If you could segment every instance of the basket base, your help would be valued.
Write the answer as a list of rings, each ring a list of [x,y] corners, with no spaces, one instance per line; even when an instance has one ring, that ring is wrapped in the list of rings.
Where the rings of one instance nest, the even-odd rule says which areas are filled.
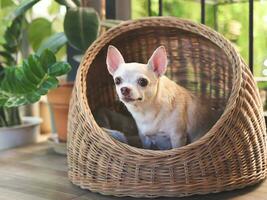
[[[238,196],[244,196],[251,192],[257,193],[259,187],[264,188],[259,192],[263,192],[263,196],[265,197],[267,192],[267,181],[265,176],[260,179],[252,181],[248,184],[239,186],[239,185],[230,186],[226,188],[220,190],[207,192],[183,193],[178,193],[176,194],[172,193],[172,195],[165,193],[161,193],[160,195],[150,194],[140,194],[142,193],[134,194],[130,194],[125,195],[125,192],[123,195],[119,194],[119,190],[115,191],[109,191],[104,189],[101,191],[98,190],[87,181],[89,180],[84,180],[80,177],[74,178],[73,174],[69,171],[68,173],[69,179],[74,185],[78,186],[83,189],[91,191],[86,196],[90,197],[93,196],[99,196],[99,199],[103,200],[107,199],[108,200],[117,199],[117,197],[124,197],[123,200],[130,200],[134,198],[160,198],[160,200],[172,200],[172,198],[177,199],[176,197],[186,197],[182,200],[192,200],[199,199],[197,200],[218,199],[229,199]]]

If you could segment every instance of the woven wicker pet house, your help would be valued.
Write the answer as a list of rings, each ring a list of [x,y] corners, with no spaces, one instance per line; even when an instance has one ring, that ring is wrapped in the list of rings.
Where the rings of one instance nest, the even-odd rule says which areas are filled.
[[[265,178],[266,174],[266,138],[265,126],[260,99],[254,80],[248,68],[229,42],[220,35],[207,27],[192,22],[169,17],[155,18],[126,22],[110,30],[101,36],[87,51],[78,72],[70,107],[68,130],[68,153],[69,179],[76,185],[99,193],[120,196],[148,197],[165,196],[183,196],[231,190],[254,184]],[[168,52],[169,63],[167,75],[178,83],[198,94],[204,95],[209,98],[214,109],[224,109],[223,113],[217,122],[206,135],[196,142],[180,148],[164,151],[156,151],[139,149],[119,142],[112,138],[102,131],[93,118],[92,111],[100,107],[108,107],[119,112],[123,110],[116,97],[113,81],[106,69],[105,61],[108,44],[116,46],[122,53],[127,63],[133,61],[146,63],[155,48],[160,45],[164,45]]]

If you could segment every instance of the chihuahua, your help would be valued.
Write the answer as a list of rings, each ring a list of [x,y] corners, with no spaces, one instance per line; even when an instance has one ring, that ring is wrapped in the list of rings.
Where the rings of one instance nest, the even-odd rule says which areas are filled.
[[[164,75],[166,71],[168,61],[166,51],[164,46],[160,46],[154,51],[147,64],[135,63],[125,63],[124,59],[118,49],[110,45],[108,49],[106,61],[108,71],[113,77],[116,87],[116,91],[120,99],[124,104],[132,115],[137,125],[139,135],[144,148],[151,149],[157,148],[161,150],[175,148],[183,146],[198,139],[210,129],[216,118],[212,113],[213,112],[206,101],[194,95],[189,91],[168,78]]]

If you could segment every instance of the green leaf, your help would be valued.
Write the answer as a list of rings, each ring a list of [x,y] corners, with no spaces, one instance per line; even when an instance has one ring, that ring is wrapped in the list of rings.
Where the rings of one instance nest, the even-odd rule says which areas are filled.
[[[37,77],[41,79],[45,74],[45,72],[41,64],[39,57],[38,57],[35,55],[30,55],[28,58],[28,62],[29,66],[31,69],[31,70],[36,76]]]
[[[68,8],[72,8],[77,6],[73,1],[69,0],[55,0],[58,4],[66,6]]]
[[[52,25],[50,21],[44,18],[38,18],[36,19],[35,19],[29,24],[28,29],[28,35],[29,41],[34,51],[36,51],[42,42],[52,34]]]
[[[37,51],[37,55],[40,55],[45,49],[49,49],[50,50],[54,53],[56,53],[67,43],[67,39],[64,33],[62,31],[61,33],[57,33],[46,39],[41,45],[38,49]]]
[[[10,53],[16,53],[17,50],[21,40],[21,36],[22,28],[23,18],[19,17],[14,20],[13,21],[11,25],[7,28],[4,34],[4,39],[5,41],[3,45],[4,49]]]
[[[42,92],[40,92],[42,95],[47,94],[48,91],[52,89],[55,89],[58,85],[58,81],[55,77],[49,76],[40,86],[40,91]]]
[[[56,62],[55,55],[49,50],[44,50],[41,56],[34,55],[30,55],[28,58],[24,60],[22,65],[13,67],[0,68],[4,72],[3,79],[0,83],[0,107],[15,107],[27,104],[33,103],[39,100],[41,96],[47,94],[48,91],[58,86],[57,76],[65,74],[70,70],[70,64],[63,62]]]
[[[36,88],[36,86],[28,80],[25,74],[25,72],[22,67],[18,67],[16,71],[15,70],[16,77],[18,84],[23,85],[25,90],[28,91],[34,91]]]
[[[265,81],[260,81],[262,82],[257,82],[257,86],[261,89],[265,89],[266,91],[267,87],[267,82]]]
[[[65,16],[64,23],[64,31],[69,42],[72,46],[82,51],[85,51],[96,39],[99,33],[99,26],[100,22],[99,17],[96,11],[92,8],[79,7],[77,8],[68,10]]]
[[[0,96],[0,105],[3,105],[7,102],[8,98],[3,96]]]
[[[26,96],[26,98],[25,98],[28,102],[28,104],[31,104],[36,102],[39,101],[40,97],[41,99],[41,94],[37,91],[35,92],[33,92]],[[23,101],[19,102],[22,103],[23,103]]]
[[[13,4],[15,3],[11,0],[0,0],[0,7],[1,9],[15,5]]]
[[[79,6],[77,7],[81,6],[81,0],[73,0],[73,2],[77,5],[75,6]]]
[[[41,0],[23,0],[13,13],[10,15],[12,16],[10,16],[12,20],[13,20],[22,15],[29,9],[38,2]]]
[[[44,50],[40,56],[40,60],[42,65],[43,66],[45,71],[47,71],[49,67],[53,65],[56,61],[56,58],[52,51],[48,49]]]
[[[53,76],[59,76],[63,75],[67,73],[71,70],[71,68],[69,64],[65,62],[58,62],[49,67],[48,71],[48,75]]]
[[[0,0],[0,19],[1,23],[0,28],[0,45],[4,44],[5,42],[4,35],[7,28],[11,25],[12,21],[8,16],[15,10],[16,6],[12,0]]]
[[[8,67],[6,68],[5,69],[5,76],[2,82],[2,89],[7,91],[9,92],[14,90],[15,86],[13,83],[14,83],[13,81],[13,77],[15,76],[13,76],[15,68],[13,67]]]
[[[16,69],[14,70],[13,79],[12,78],[13,83],[11,84],[14,84],[18,93],[21,94],[25,93],[26,91],[27,93],[28,86],[27,84],[25,88],[24,85],[22,81],[21,81],[24,74],[22,69],[21,68],[20,66],[19,69],[18,67],[16,71]]]
[[[40,81],[40,79],[36,76],[32,70],[32,69],[28,63],[28,60],[24,60],[23,63],[23,70],[26,78],[33,84],[38,84]]]

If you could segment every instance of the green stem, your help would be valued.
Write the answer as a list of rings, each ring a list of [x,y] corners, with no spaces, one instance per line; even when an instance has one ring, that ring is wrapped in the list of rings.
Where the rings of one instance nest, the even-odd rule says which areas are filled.
[[[0,127],[4,127],[8,125],[7,124],[5,116],[4,108],[2,107],[0,107]]]
[[[16,107],[12,108],[8,108],[0,107],[0,127],[12,126],[21,124],[21,118],[19,113],[19,109]]]
[[[76,5],[77,6],[81,6],[81,2],[78,0],[73,0],[73,1]]]
[[[22,124],[21,116],[20,115],[19,108],[18,107],[14,107],[12,110],[12,112],[13,116],[12,114],[13,122],[14,125],[18,125]]]

